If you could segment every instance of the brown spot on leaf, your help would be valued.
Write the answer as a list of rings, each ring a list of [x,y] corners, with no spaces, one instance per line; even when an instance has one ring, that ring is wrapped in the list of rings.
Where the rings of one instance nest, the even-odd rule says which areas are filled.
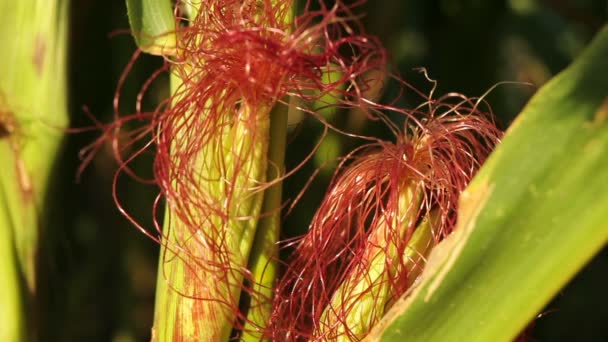
[[[32,198],[33,190],[31,179],[21,155],[21,149],[16,135],[18,125],[13,113],[7,106],[2,93],[0,93],[0,139],[6,139],[14,156],[15,166],[14,164],[17,179],[24,201],[28,201]]]
[[[13,113],[8,109],[4,102],[2,98],[0,98],[0,139],[6,138],[10,136],[14,132],[16,123],[14,117]]]
[[[601,124],[608,119],[608,98],[607,96],[599,107],[594,116],[592,122],[593,125],[597,125]]]
[[[1,122],[1,118],[0,120],[0,139],[5,138],[9,136],[11,132],[8,126]]]
[[[33,189],[31,179],[29,173],[23,160],[20,156],[16,154],[16,160],[15,164],[18,181],[19,185],[24,201],[28,201],[31,200],[33,193]]]
[[[41,77],[43,70],[46,53],[46,41],[42,34],[39,33],[36,37],[34,42],[34,46],[32,60],[37,75]]]

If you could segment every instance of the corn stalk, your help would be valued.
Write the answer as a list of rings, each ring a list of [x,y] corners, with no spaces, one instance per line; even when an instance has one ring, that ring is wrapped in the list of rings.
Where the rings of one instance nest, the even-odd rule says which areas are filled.
[[[3,1],[0,5],[0,37],[3,46],[0,67],[0,166],[0,235],[3,265],[0,286],[0,317],[3,322],[0,332],[0,340],[17,341],[25,338],[24,328],[27,322],[23,312],[36,294],[36,263],[40,230],[43,225],[44,204],[47,199],[50,178],[68,120],[66,100],[66,50],[68,1],[54,0],[49,1],[35,0],[20,1]]]

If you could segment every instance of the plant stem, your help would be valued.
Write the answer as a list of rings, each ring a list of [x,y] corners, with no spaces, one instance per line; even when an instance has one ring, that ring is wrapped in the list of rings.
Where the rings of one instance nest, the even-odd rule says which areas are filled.
[[[282,181],[277,181],[284,175],[285,169],[284,164],[286,146],[288,111],[293,109],[279,103],[271,112],[270,127],[270,142],[269,146],[267,180],[275,183],[265,191],[262,212],[265,216],[260,219],[249,262],[249,268],[252,274],[252,281],[251,296],[247,320],[241,337],[241,341],[260,341],[262,334],[261,330],[266,326],[272,309],[271,304],[277,270],[277,243],[279,239],[280,229],[280,211],[282,200]]]
[[[5,341],[21,341],[25,340],[24,304],[22,300],[24,284],[22,284],[19,264],[18,259],[13,241],[14,241],[13,233],[14,227],[9,223],[14,221],[11,217],[11,211],[8,205],[8,200],[4,192],[0,190],[0,268],[1,272],[0,291],[0,316],[2,319],[2,325],[0,325],[0,340]]]

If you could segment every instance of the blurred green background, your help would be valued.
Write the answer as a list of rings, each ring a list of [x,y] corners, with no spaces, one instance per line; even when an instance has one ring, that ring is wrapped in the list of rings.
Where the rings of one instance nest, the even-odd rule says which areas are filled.
[[[521,0],[499,1],[465,0],[372,0],[359,11],[367,14],[362,19],[369,32],[379,36],[389,51],[394,71],[426,93],[431,85],[413,68],[426,66],[431,77],[438,81],[437,95],[454,91],[478,97],[499,81],[529,82],[534,86],[514,85],[500,86],[489,95],[488,99],[503,128],[507,127],[536,89],[571,62],[608,18],[608,2],[604,0]],[[149,341],[152,320],[158,246],[134,228],[117,210],[111,195],[112,179],[117,166],[108,150],[102,149],[77,182],[76,171],[80,164],[77,152],[98,137],[98,132],[71,134],[62,154],[59,173],[54,186],[51,220],[54,224],[43,238],[40,289],[42,299],[39,310],[40,339],[46,341]],[[69,66],[70,112],[73,127],[84,127],[93,124],[84,112],[89,111],[104,123],[113,120],[112,102],[119,77],[136,49],[129,32],[124,0],[73,0],[71,6]],[[604,249],[543,311],[530,326],[531,341],[608,341],[608,250]],[[323,167],[299,203],[284,219],[284,236],[289,237],[303,232],[323,195],[335,163],[327,162],[351,149],[357,142],[330,134],[313,159],[285,183],[285,199],[293,199],[316,169]],[[119,195],[128,211],[145,226],[152,228],[151,205],[157,190],[122,176],[119,185]],[[322,133],[322,126],[313,118],[306,118],[291,130],[286,166],[291,169],[307,154]],[[133,113],[136,94],[145,80],[163,61],[159,58],[144,56],[139,59],[130,73],[121,94],[121,113]],[[369,134],[386,134],[380,127],[366,123],[356,111],[329,113],[335,126]],[[148,109],[168,94],[168,85],[162,79],[155,82],[146,99]],[[153,156],[149,155],[136,161],[139,174],[150,176]],[[420,98],[406,93],[400,104],[409,107],[419,104]],[[389,84],[384,91],[386,98],[396,95],[396,86]]]

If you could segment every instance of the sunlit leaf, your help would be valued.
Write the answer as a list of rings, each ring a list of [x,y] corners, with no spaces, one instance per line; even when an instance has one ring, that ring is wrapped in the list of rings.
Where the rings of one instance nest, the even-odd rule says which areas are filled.
[[[514,339],[547,303],[608,241],[608,76],[608,28],[605,28],[575,62],[541,89],[528,104],[505,136],[503,141],[462,196],[458,230],[433,251],[419,285],[408,295],[396,303],[380,325],[368,336],[369,340],[396,341],[505,341]]]

